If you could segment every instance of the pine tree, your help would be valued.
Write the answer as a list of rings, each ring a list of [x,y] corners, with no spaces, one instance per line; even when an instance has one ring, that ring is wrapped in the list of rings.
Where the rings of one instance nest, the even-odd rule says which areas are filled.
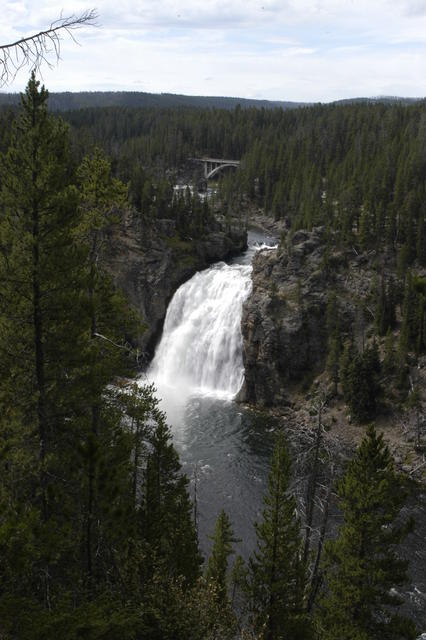
[[[377,297],[377,302],[375,312],[375,324],[377,333],[381,336],[385,335],[389,327],[388,310],[389,305],[387,295],[386,288],[386,284],[385,279],[383,271],[381,277],[380,288]]]
[[[300,522],[296,515],[296,505],[294,497],[288,494],[290,475],[290,459],[284,443],[284,435],[280,432],[274,449],[268,481],[268,491],[264,498],[263,521],[255,524],[257,536],[257,549],[249,562],[248,584],[247,591],[251,623],[255,632],[266,640],[275,640],[284,637],[309,639],[309,626],[303,608],[304,593],[306,576],[302,560],[302,544],[300,530]]]
[[[125,429],[128,419],[109,384],[124,370],[121,364],[123,350],[111,340],[95,340],[97,330],[114,339],[129,324],[120,297],[94,265],[99,253],[91,260],[93,231],[101,233],[101,200],[96,211],[84,186],[82,201],[73,183],[68,153],[67,125],[47,112],[47,91],[31,76],[8,151],[2,163],[0,238],[0,396],[3,410],[0,419],[0,451],[13,446],[0,464],[2,475],[0,529],[2,598],[7,598],[6,612],[14,621],[13,604],[23,598],[29,609],[55,611],[61,596],[79,606],[86,597],[86,576],[91,574],[97,591],[118,589],[124,592],[130,544],[137,548],[132,482],[132,457],[133,435]]]
[[[98,505],[102,500],[99,494],[100,487],[98,481],[99,467],[103,459],[110,454],[111,445],[107,430],[114,426],[104,412],[110,412],[110,405],[104,406],[107,396],[104,392],[107,385],[118,375],[126,373],[126,360],[127,350],[121,347],[126,333],[136,335],[136,321],[122,295],[115,288],[103,268],[107,237],[119,220],[119,214],[126,204],[128,187],[111,175],[111,163],[100,149],[95,148],[92,154],[84,158],[77,172],[80,195],[80,220],[75,232],[75,238],[79,245],[86,248],[87,256],[85,263],[85,284],[90,322],[90,342],[86,354],[86,364],[84,377],[87,432],[82,434],[81,458],[87,473],[87,498],[83,501],[86,521],[86,559],[88,580],[92,581],[94,574],[94,549],[99,546],[100,520]],[[96,532],[93,525],[97,521],[98,525]]]
[[[426,279],[423,279],[423,291],[421,290],[417,292],[416,308],[414,320],[415,344],[415,350],[417,355],[423,353],[426,347],[426,296],[424,291],[426,283]],[[416,284],[421,284],[420,278]]]
[[[327,360],[327,369],[334,386],[334,394],[337,395],[338,386],[339,378],[339,367],[341,356],[341,342],[340,335],[337,329],[329,341],[329,350]]]
[[[386,374],[389,374],[393,372],[395,365],[394,341],[394,337],[391,329],[388,329],[386,336],[385,343],[385,350],[383,364],[383,369]]]
[[[373,344],[367,346],[362,353],[357,353],[355,349],[349,345],[346,348],[342,358],[341,375],[341,379],[344,398],[348,405],[353,419],[358,422],[364,422],[374,417],[376,412],[377,404],[377,399],[381,392],[381,387],[379,381],[379,376],[381,369],[377,343],[374,340]]]
[[[351,393],[351,377],[352,365],[357,353],[355,346],[352,340],[346,343],[341,357],[340,364],[340,371],[339,376],[344,398],[348,398]]]
[[[397,549],[411,528],[411,522],[401,523],[397,519],[406,498],[403,479],[395,472],[391,455],[381,435],[377,435],[373,426],[369,426],[365,436],[338,487],[338,493],[344,520],[335,541],[330,541],[326,546],[324,560],[325,584],[317,616],[319,636],[325,640],[390,640],[411,639],[416,637],[413,622],[395,613],[395,608],[401,604],[401,598],[392,590],[406,581],[407,562],[400,559]]]
[[[339,372],[342,346],[341,339],[339,309],[335,292],[333,292],[328,303],[326,313],[326,324],[328,340],[328,353],[326,366],[331,380],[334,386],[334,394],[337,395],[337,388],[339,380]]]
[[[412,347],[414,332],[416,299],[411,271],[408,271],[406,275],[404,297],[402,308],[402,323],[400,333],[398,349],[398,363],[401,370],[402,371],[405,365],[408,352]]]
[[[426,266],[426,239],[425,218],[424,211],[421,211],[419,215],[417,232],[416,249],[417,258],[421,266]]]
[[[151,451],[148,456],[144,486],[144,502],[140,514],[143,536],[150,549],[152,562],[151,571],[161,566],[164,574],[175,578],[182,577],[190,584],[194,583],[200,572],[201,558],[198,551],[197,535],[192,517],[192,505],[187,492],[188,480],[181,472],[181,468],[176,451],[170,441],[170,431],[161,412],[156,411],[156,427],[150,439]]]
[[[374,223],[373,216],[371,212],[369,204],[364,204],[362,208],[362,212],[360,218],[359,239],[362,250],[366,250],[370,245],[372,241],[372,234],[374,230]]]
[[[216,521],[214,534],[212,535],[213,545],[208,561],[205,574],[207,581],[211,581],[214,585],[217,592],[218,599],[222,604],[226,605],[228,601],[228,563],[229,557],[233,552],[233,544],[238,541],[234,536],[230,520],[225,511],[222,509]]]
[[[71,174],[68,156],[68,132],[67,125],[47,112],[47,91],[40,87],[33,72],[22,100],[22,109],[13,129],[10,147],[2,162],[1,218],[0,225],[0,395],[5,410],[1,418],[0,438],[5,439],[9,428],[8,410],[13,409],[12,413],[20,438],[15,450],[28,463],[16,507],[31,515],[33,530],[25,533],[37,542],[30,574],[23,582],[34,581],[45,606],[49,607],[52,596],[50,580],[67,556],[74,557],[73,538],[69,525],[61,515],[71,508],[70,496],[65,496],[71,455],[71,444],[68,435],[73,427],[81,388],[79,377],[82,360],[81,355],[87,343],[87,316],[80,293],[84,279],[82,266],[86,252],[74,244],[73,231],[78,221],[78,192],[70,182]],[[20,575],[22,558],[16,557],[15,576]],[[21,475],[20,460],[16,460],[16,472]],[[11,495],[16,495],[16,490],[10,487]]]

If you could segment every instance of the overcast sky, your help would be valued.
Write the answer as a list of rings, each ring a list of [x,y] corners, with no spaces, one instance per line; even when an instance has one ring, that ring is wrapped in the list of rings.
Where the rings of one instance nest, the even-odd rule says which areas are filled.
[[[43,79],[50,91],[107,90],[124,90],[308,101],[325,101],[358,96],[396,95],[405,96],[426,96],[426,0],[100,0],[92,5],[80,0],[0,0],[0,44],[8,43],[43,28],[62,13],[66,15],[97,7],[99,15],[99,27],[82,29],[76,34],[79,46],[67,38],[62,42],[61,61],[51,70],[44,68]],[[29,75],[24,70],[7,90],[22,90]]]

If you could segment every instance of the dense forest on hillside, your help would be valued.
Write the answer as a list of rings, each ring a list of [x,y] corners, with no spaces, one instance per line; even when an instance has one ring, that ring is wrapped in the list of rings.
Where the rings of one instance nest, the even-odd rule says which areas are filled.
[[[103,146],[112,159],[117,176],[125,182],[130,180],[132,197],[139,203],[145,182],[145,171],[163,175],[179,170],[191,157],[208,154],[214,157],[242,159],[242,168],[229,187],[233,203],[248,197],[276,219],[285,219],[293,229],[323,224],[335,231],[343,242],[359,241],[365,248],[380,238],[391,248],[401,251],[403,261],[425,260],[424,217],[424,192],[426,116],[423,102],[408,106],[404,104],[356,104],[307,107],[291,110],[242,109],[238,107],[232,110],[179,108],[171,109],[112,107],[101,109],[81,109],[65,113],[64,117],[71,125],[78,159],[95,143]],[[4,126],[1,143],[3,149],[7,144],[8,128]],[[13,117],[3,112],[3,120]]]
[[[71,125],[80,154],[95,143],[101,144],[112,157],[118,176],[125,181],[131,180],[131,191],[137,199],[143,187],[143,171],[163,172],[177,170],[192,157],[205,154],[242,160],[242,168],[227,189],[233,206],[247,198],[276,219],[285,219],[291,228],[309,228],[323,223],[344,242],[358,242],[363,247],[373,246],[378,237],[385,242],[381,244],[401,253],[401,261],[409,264],[416,258],[425,263],[424,193],[426,117],[424,102],[407,106],[403,104],[356,104],[306,107],[294,110],[236,109],[229,111],[214,109],[132,109],[128,108],[84,109],[64,114]]]
[[[184,106],[198,108],[209,108],[232,109],[239,105],[244,108],[250,107],[267,108],[271,109],[276,107],[289,108],[295,108],[303,104],[297,102],[273,101],[254,99],[247,99],[228,97],[192,96],[166,93],[156,94],[142,92],[120,91],[113,92],[103,91],[90,91],[86,92],[74,92],[50,93],[48,104],[49,109],[53,111],[64,111],[91,107],[100,108],[115,106],[120,107],[148,107],[163,108]],[[0,105],[15,105],[19,103],[19,94],[0,93]]]
[[[325,542],[325,530],[313,544],[311,529],[322,468],[328,464],[320,414],[310,450],[305,521],[301,521],[296,500],[290,491],[291,462],[283,433],[277,435],[262,516],[256,525],[257,549],[246,565],[240,557],[231,562],[235,540],[229,515],[221,511],[215,527],[211,554],[202,567],[193,508],[167,423],[150,386],[133,384],[135,353],[126,338],[144,329],[122,294],[114,286],[102,262],[110,231],[129,207],[145,226],[153,219],[173,219],[181,239],[189,241],[215,226],[215,215],[219,210],[260,209],[275,220],[284,221],[289,237],[298,229],[323,225],[328,250],[322,270],[331,270],[336,246],[390,256],[399,284],[384,276],[378,283],[377,337],[394,328],[397,300],[402,308],[399,362],[425,351],[425,237],[426,105],[371,104],[309,107],[291,111],[258,109],[133,109],[126,107],[69,111],[61,120],[47,111],[47,93],[32,76],[19,112],[1,111],[0,130],[0,636],[6,640],[88,639],[187,640],[241,638],[310,640],[395,640],[416,638],[414,623],[397,612],[401,601],[396,589],[407,580],[407,562],[399,557],[399,546],[413,528],[410,520],[401,516],[410,485],[397,471],[383,438],[371,424],[337,484],[326,488],[337,495],[343,519],[336,539]],[[370,397],[359,399],[360,380],[375,380],[380,358],[374,341],[359,354],[349,340],[344,348],[334,299],[331,294],[328,307],[330,378],[338,367],[339,382],[360,423],[370,416]],[[220,204],[201,201],[196,194],[173,195],[175,175],[193,170],[187,159],[200,154],[242,159],[242,169],[221,181]]]
[[[197,175],[195,165],[188,165],[189,158],[206,154],[216,157],[241,159],[241,170],[224,178],[221,185],[222,204],[225,210],[237,211],[249,207],[257,207],[275,220],[284,222],[290,232],[324,225],[330,254],[335,247],[352,247],[354,251],[375,251],[383,256],[399,279],[399,288],[392,282],[383,263],[382,304],[393,307],[379,323],[378,334],[383,335],[394,325],[394,307],[405,299],[405,350],[415,347],[417,353],[425,350],[424,282],[421,273],[405,281],[406,272],[414,264],[422,269],[426,264],[426,238],[425,213],[426,191],[426,104],[421,102],[415,104],[352,104],[306,107],[294,110],[236,109],[232,111],[202,109],[93,109],[74,111],[64,115],[70,123],[80,154],[92,144],[102,144],[111,156],[118,176],[125,182],[130,181],[130,196],[135,205],[143,208],[142,200],[155,190],[146,187],[147,171],[154,183],[167,176],[170,181],[184,165],[190,174]]]

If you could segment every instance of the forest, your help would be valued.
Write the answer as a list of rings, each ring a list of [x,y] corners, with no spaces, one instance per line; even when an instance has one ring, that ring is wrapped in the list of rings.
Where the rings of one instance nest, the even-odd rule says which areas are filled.
[[[213,532],[210,557],[201,558],[188,480],[182,472],[165,414],[160,410],[153,386],[138,382],[133,337],[143,330],[142,323],[103,265],[111,231],[129,208],[147,229],[153,220],[173,219],[181,241],[194,241],[215,227],[218,211],[226,217],[239,210],[260,211],[283,224],[282,246],[296,231],[324,227],[326,249],[323,271],[333,270],[333,252],[342,247],[358,253],[377,252],[374,337],[361,352],[340,326],[336,299],[330,294],[327,317],[328,351],[326,367],[330,381],[338,387],[357,422],[365,425],[376,416],[376,386],[385,365],[403,397],[408,394],[409,366],[426,351],[426,227],[426,103],[323,104],[288,110],[259,108],[129,107],[84,108],[55,114],[48,110],[48,94],[33,74],[18,108],[2,108],[0,118],[0,633],[5,640],[144,639],[382,640],[415,639],[421,631],[403,612],[397,588],[407,580],[408,563],[398,550],[415,525],[403,512],[412,484],[396,467],[382,435],[369,423],[357,449],[332,488],[342,515],[337,537],[312,542],[310,531],[325,443],[319,427],[312,452],[306,518],[302,520],[291,487],[291,458],[283,431],[277,432],[261,519],[256,524],[257,548],[247,562],[234,554],[236,540],[229,514],[222,509]],[[179,176],[198,180],[199,174],[189,158],[204,154],[241,160],[241,168],[223,179],[212,202],[189,192],[176,196],[172,188]],[[398,343],[385,364],[377,348],[399,323]]]
[[[185,106],[199,108],[209,108],[232,109],[239,105],[246,107],[258,107],[273,108],[277,107],[290,108],[302,105],[300,103],[223,97],[191,96],[165,93],[155,94],[142,92],[120,91],[92,91],[88,92],[74,92],[50,93],[48,106],[51,111],[66,111],[91,107],[102,108],[114,106],[140,108],[155,107],[160,108]],[[0,94],[0,105],[15,105],[19,103],[19,94]]]

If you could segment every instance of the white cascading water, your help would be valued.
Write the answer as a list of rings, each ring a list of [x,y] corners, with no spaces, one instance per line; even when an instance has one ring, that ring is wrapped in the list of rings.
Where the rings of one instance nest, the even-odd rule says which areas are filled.
[[[177,290],[168,307],[162,338],[147,375],[160,388],[179,388],[188,393],[206,393],[231,398],[239,391],[243,382],[244,371],[242,357],[242,345],[241,324],[242,306],[251,289],[251,265],[217,263],[210,268],[197,273]]]

